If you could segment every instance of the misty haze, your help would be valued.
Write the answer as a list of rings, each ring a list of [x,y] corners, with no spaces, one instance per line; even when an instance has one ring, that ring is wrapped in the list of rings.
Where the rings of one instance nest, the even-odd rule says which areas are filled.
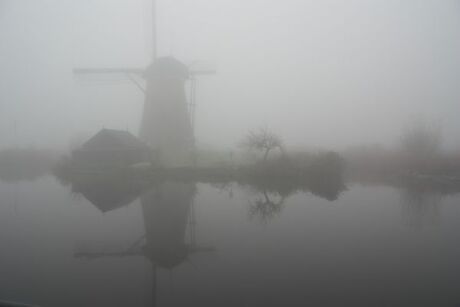
[[[78,306],[460,306],[460,120],[460,0],[282,0],[91,0],[0,0],[0,306],[49,307]]]

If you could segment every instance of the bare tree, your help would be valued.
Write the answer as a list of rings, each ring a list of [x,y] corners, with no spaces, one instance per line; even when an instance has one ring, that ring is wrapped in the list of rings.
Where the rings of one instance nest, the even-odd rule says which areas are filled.
[[[281,137],[265,128],[261,128],[258,130],[250,130],[241,143],[242,147],[255,150],[260,151],[264,153],[264,161],[266,161],[268,157],[269,153],[272,149],[279,148],[282,152],[283,148],[283,143]]]
[[[402,149],[411,156],[415,158],[425,159],[434,157],[439,151],[441,147],[442,139],[441,130],[438,126],[434,125],[430,125],[425,122],[418,122],[408,127],[403,131],[403,134],[401,140]]]

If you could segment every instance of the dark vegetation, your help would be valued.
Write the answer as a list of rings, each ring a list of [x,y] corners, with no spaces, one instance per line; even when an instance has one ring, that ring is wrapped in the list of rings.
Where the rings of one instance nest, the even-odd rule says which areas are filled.
[[[244,149],[257,153],[259,157],[251,162],[244,160],[235,162],[232,157],[231,163],[214,164],[183,167],[165,167],[147,164],[122,166],[101,170],[97,168],[82,168],[73,162],[71,158],[63,158],[55,168],[55,173],[62,182],[78,183],[78,187],[85,186],[86,177],[114,178],[147,184],[157,184],[168,181],[191,182],[217,184],[223,186],[235,184],[249,187],[261,195],[260,199],[254,203],[253,210],[263,216],[269,216],[268,212],[275,213],[287,197],[298,192],[307,192],[332,201],[337,199],[341,192],[345,190],[345,179],[360,182],[371,182],[399,187],[413,191],[426,191],[445,194],[460,192],[460,156],[444,153],[441,149],[441,135],[439,130],[424,124],[419,124],[410,127],[403,131],[398,148],[388,149],[377,145],[357,148],[344,152],[342,156],[335,152],[287,152],[280,137],[265,128],[249,132],[240,144]]]
[[[169,168],[145,164],[140,167],[131,165],[122,165],[103,170],[96,168],[81,168],[70,156],[64,157],[56,164],[56,155],[33,149],[11,149],[0,152],[0,179],[8,181],[33,179],[48,172],[53,164],[55,174],[63,183],[73,182],[81,176],[92,176],[120,178],[151,183],[156,183],[171,180],[189,182],[196,182],[225,184],[236,183],[250,187],[260,192],[279,196],[283,199],[296,192],[309,192],[329,200],[335,200],[345,188],[345,180],[379,183],[408,188],[412,190],[431,190],[443,193],[456,193],[460,191],[460,154],[443,152],[440,129],[424,124],[418,124],[407,128],[403,131],[398,147],[391,149],[376,145],[372,146],[364,146],[347,151],[340,155],[334,152],[287,152],[280,137],[265,128],[249,132],[240,144],[244,148],[259,154],[258,158],[251,162],[245,161],[197,166]]]
[[[290,157],[286,153],[279,157],[259,161],[253,164],[236,167],[191,167],[169,168],[157,167],[139,168],[131,167],[119,168],[104,172],[76,169],[72,167],[72,162],[70,158],[63,158],[53,170],[62,183],[69,183],[95,177],[106,178],[123,178],[135,181],[149,182],[153,184],[169,181],[194,182],[227,184],[234,183],[251,187],[259,191],[275,193],[285,197],[296,192],[309,192],[329,200],[335,200],[345,188],[343,177],[343,160],[337,153],[327,152],[323,153],[299,155]]]

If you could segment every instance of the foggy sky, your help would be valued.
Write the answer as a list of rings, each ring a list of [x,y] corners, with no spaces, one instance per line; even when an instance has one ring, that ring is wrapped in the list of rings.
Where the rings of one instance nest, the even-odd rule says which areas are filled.
[[[416,119],[423,118],[441,123],[448,146],[459,149],[460,145],[458,113],[460,109],[460,2],[452,0],[412,0],[402,1],[380,0],[315,0],[158,0],[158,31],[159,55],[173,55],[186,63],[202,61],[219,69],[217,76],[203,77],[199,83],[196,134],[200,145],[226,149],[234,146],[248,129],[265,126],[281,135],[289,146],[301,146],[313,148],[339,148],[362,143],[379,143],[390,145],[396,143],[403,126]],[[102,0],[82,1],[60,0],[0,0],[0,148],[17,145],[24,146],[67,148],[72,141],[92,134],[102,127],[128,130],[137,134],[143,103],[143,94],[124,78],[102,77],[75,78],[72,74],[73,67],[99,67],[144,66],[151,60],[150,0]]]

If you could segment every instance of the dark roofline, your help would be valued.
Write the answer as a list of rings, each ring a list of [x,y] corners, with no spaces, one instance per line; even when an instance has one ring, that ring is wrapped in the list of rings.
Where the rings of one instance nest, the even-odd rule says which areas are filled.
[[[79,150],[97,150],[101,149],[102,150],[106,148],[97,148],[97,139],[103,137],[112,139],[112,141],[120,146],[124,147],[124,149],[149,149],[149,146],[131,133],[129,131],[112,129],[103,128],[89,139],[81,146]],[[89,147],[96,147],[94,148],[87,148]]]

